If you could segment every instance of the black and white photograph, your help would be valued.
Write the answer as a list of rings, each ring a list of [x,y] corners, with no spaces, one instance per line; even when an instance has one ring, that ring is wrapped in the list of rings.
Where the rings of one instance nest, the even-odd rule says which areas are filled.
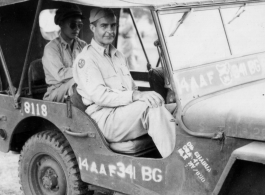
[[[0,0],[0,195],[265,195],[265,15],[265,0]]]

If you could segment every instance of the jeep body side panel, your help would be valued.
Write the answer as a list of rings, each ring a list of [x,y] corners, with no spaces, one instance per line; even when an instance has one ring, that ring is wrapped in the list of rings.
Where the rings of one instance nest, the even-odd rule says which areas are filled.
[[[199,152],[204,158],[208,158],[210,166],[215,158],[221,147],[221,143],[210,140],[205,140],[204,143],[184,134],[178,129],[177,139],[182,141],[176,143],[176,149],[172,155],[165,159],[149,159],[126,156],[114,153],[107,149],[102,140],[104,140],[98,132],[97,128],[93,121],[84,113],[77,109],[73,108],[72,118],[67,118],[67,109],[66,104],[56,103],[26,98],[21,98],[21,110],[16,110],[13,106],[13,98],[2,94],[0,97],[1,116],[6,116],[7,120],[1,122],[1,129],[5,129],[7,133],[7,139],[0,141],[1,151],[6,152],[9,150],[9,145],[17,125],[27,119],[33,120],[37,117],[51,122],[64,133],[65,126],[74,132],[87,132],[94,133],[96,137],[76,137],[65,134],[73,149],[77,158],[81,172],[82,181],[96,185],[130,194],[173,194],[177,191],[181,193],[186,192],[198,191],[202,194],[213,189],[215,185],[214,181],[218,181],[218,174],[221,174],[221,166],[218,166],[219,171],[212,177],[210,173],[210,179],[203,183],[194,172],[185,167],[188,162],[178,150],[189,142],[193,145],[195,151]],[[204,167],[200,163],[197,168],[200,173],[205,174]],[[212,153],[209,155],[208,148],[211,148]],[[21,133],[18,128],[15,133]],[[31,124],[25,123],[26,126]]]
[[[213,190],[233,150],[250,142],[246,140],[237,141],[233,138],[227,139],[225,143],[213,140],[195,138],[187,135],[177,128],[177,141],[175,150],[169,158],[161,159],[150,159],[133,157],[117,154],[110,151],[106,146],[101,134],[99,133],[95,124],[86,114],[74,108],[72,118],[67,118],[67,109],[66,104],[56,103],[26,98],[22,98],[21,110],[9,110],[13,105],[13,99],[5,95],[1,95],[1,111],[0,115],[5,115],[8,121],[1,121],[1,129],[5,129],[8,135],[6,140],[0,140],[1,151],[7,152],[9,148],[9,144],[12,138],[14,130],[19,123],[24,120],[39,117],[52,123],[63,132],[66,126],[73,132],[87,132],[94,133],[96,137],[75,137],[64,133],[75,153],[79,164],[82,180],[89,183],[122,192],[132,194],[206,194],[210,194]],[[31,125],[26,123],[25,125]]]
[[[175,77],[179,83],[191,81],[190,86],[194,85],[194,82],[204,82],[205,85],[197,84],[198,88],[188,91],[184,88],[182,88],[182,97],[185,105],[183,109],[183,122],[187,128],[195,132],[202,132],[206,133],[215,132],[225,132],[225,136],[229,136],[243,138],[258,140],[264,140],[264,122],[263,117],[265,113],[264,106],[264,82],[263,78],[265,73],[264,53],[261,53],[242,57],[209,64],[191,69],[181,71],[176,74]],[[226,70],[233,70],[233,72],[226,72]],[[195,96],[197,99],[192,100]]]
[[[83,139],[81,139],[79,143],[84,149],[89,147],[90,142],[94,143],[95,142],[103,147],[103,139],[97,130],[95,125],[91,118],[84,113],[77,109],[72,106],[72,118],[67,118],[67,108],[66,104],[50,102],[46,101],[38,100],[27,98],[21,98],[21,109],[19,110],[14,108],[14,102],[12,97],[5,95],[0,95],[0,108],[1,106],[0,115],[2,116],[6,116],[6,121],[1,121],[1,129],[4,129],[7,133],[7,140],[0,140],[0,145],[1,151],[6,152],[10,151],[9,150],[10,143],[15,129],[17,131],[14,133],[24,133],[15,128],[24,121],[30,119],[34,120],[36,118],[42,118],[43,120],[51,122],[56,127],[63,132],[66,130],[79,133],[86,132],[91,133],[95,136],[91,139],[87,136]],[[26,126],[31,124],[29,120],[29,123],[23,124]],[[36,133],[38,132],[38,128],[36,128]],[[66,137],[69,136],[65,133]],[[84,141],[88,139],[90,141]],[[25,131],[27,129],[25,126]]]
[[[189,136],[177,128],[177,140],[174,152],[168,157],[164,159],[151,159],[126,156],[118,154],[102,154],[100,149],[94,148],[87,153],[80,153],[76,154],[83,181],[99,186],[129,194],[139,195],[154,194],[173,195],[180,194],[193,194],[200,195],[211,194],[215,187],[231,154],[235,149],[243,146],[251,142],[247,140],[237,140],[233,138],[227,138],[225,142]]]
[[[232,89],[234,90],[225,91],[219,94],[212,95],[212,96],[199,99],[199,101],[196,101],[186,107],[184,112],[185,114],[184,118],[184,122],[189,129],[200,132],[205,132],[224,131],[226,136],[250,139],[254,140],[258,140],[265,141],[265,135],[264,128],[265,124],[264,119],[265,111],[264,92],[265,84],[264,80],[242,86]]]

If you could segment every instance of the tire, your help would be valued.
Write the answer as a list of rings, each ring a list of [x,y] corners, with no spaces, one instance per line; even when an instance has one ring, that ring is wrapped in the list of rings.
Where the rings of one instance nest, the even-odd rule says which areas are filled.
[[[45,131],[37,134],[31,137],[25,144],[22,150],[19,161],[19,171],[20,183],[23,191],[25,195],[80,195],[89,194],[88,191],[87,184],[81,181],[79,169],[74,153],[71,147],[66,139],[62,133],[54,131]]]

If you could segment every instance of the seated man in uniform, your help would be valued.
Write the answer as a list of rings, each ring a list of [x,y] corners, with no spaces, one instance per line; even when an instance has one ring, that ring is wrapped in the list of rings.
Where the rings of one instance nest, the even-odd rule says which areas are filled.
[[[122,53],[117,50],[112,44],[113,40],[115,39],[117,26],[116,17],[111,9],[95,8],[90,12],[90,28],[94,35],[90,45],[86,46],[79,55],[75,61],[73,67],[73,75],[74,79],[77,84],[77,91],[82,97],[83,103],[87,106],[86,113],[94,119],[105,137],[110,142],[121,142],[134,139],[148,133],[152,138],[162,157],[166,157],[170,155],[174,149],[176,136],[175,133],[175,125],[173,117],[165,107],[163,98],[157,92],[142,92],[138,91],[128,69],[126,60]]]
[[[56,11],[55,20],[54,18],[55,24],[59,25],[61,29],[60,36],[57,38],[51,41],[45,46],[44,53],[42,60],[43,65],[45,74],[45,78],[46,82],[49,86],[43,98],[44,100],[60,102],[63,102],[66,94],[71,95],[71,90],[74,83],[72,71],[72,66],[75,59],[78,54],[82,51],[83,47],[87,45],[85,41],[80,40],[78,37],[79,32],[83,25],[82,20],[84,18],[80,9],[76,6],[67,6],[60,8]]]

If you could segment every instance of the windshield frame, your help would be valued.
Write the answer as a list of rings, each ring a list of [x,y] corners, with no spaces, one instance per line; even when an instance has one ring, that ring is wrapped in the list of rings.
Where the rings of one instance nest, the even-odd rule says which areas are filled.
[[[169,14],[181,13],[185,14],[186,12],[190,12],[192,8],[193,10],[193,12],[211,10],[219,10],[221,18],[223,21],[222,10],[229,8],[234,8],[238,7],[239,8],[249,6],[265,5],[265,2],[253,2],[249,1],[251,2],[241,2],[227,3],[223,3],[223,5],[218,5],[220,6],[214,5],[212,6],[208,5],[196,6],[184,7],[186,8],[180,7],[176,7],[167,9],[159,10],[156,11],[158,18],[158,22],[163,34],[162,26],[161,24],[161,20],[160,16],[162,15]],[[225,32],[227,40],[227,43],[231,53],[232,57],[237,57],[241,55],[234,55],[233,52],[233,47],[229,39],[229,32],[227,35],[226,24],[223,23],[223,28]],[[173,67],[170,56],[168,54],[170,62],[170,67],[172,71],[177,71],[185,69],[186,68],[180,69],[178,69],[174,70]],[[199,66],[203,64],[210,63],[210,61],[205,61],[202,63],[195,66]],[[168,47],[167,42],[165,39],[165,45],[167,49]],[[244,53],[243,52],[241,56],[248,54],[248,52]],[[254,52],[259,54],[260,50],[258,50]],[[224,58],[220,58],[216,60],[224,60]],[[175,33],[176,34],[178,33],[178,29]],[[186,21],[182,22],[185,23],[185,22]]]

